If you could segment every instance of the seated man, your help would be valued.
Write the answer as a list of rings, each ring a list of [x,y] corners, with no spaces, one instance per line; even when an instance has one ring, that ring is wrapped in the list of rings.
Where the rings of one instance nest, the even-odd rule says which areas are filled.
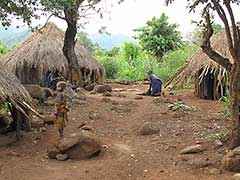
[[[148,91],[147,92],[148,95],[155,96],[160,96],[162,91],[162,82],[158,77],[153,74],[152,70],[148,70],[148,72],[147,72],[150,82],[150,86]]]

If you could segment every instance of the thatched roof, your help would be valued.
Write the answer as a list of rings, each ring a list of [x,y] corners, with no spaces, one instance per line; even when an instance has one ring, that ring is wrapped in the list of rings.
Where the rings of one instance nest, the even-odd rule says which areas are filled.
[[[64,39],[64,32],[58,28],[55,24],[49,23],[41,29],[35,32],[28,38],[12,50],[5,56],[2,58],[4,65],[18,77],[22,83],[27,84],[40,84],[45,74],[50,70],[59,70],[67,80],[68,74],[68,65],[67,61],[62,52],[62,50]],[[76,52],[79,62],[82,71],[86,71],[87,75],[91,76],[97,81],[103,81],[105,73],[103,66],[90,55],[77,41],[76,46]]]
[[[21,112],[26,116],[27,116],[27,112],[30,108],[30,112],[32,110],[30,106],[28,106],[32,104],[30,95],[14,74],[13,74],[4,69],[6,68],[0,68],[0,103],[6,102],[10,102],[17,110]]]
[[[195,54],[191,57],[190,58],[183,67],[179,69],[177,73],[172,76],[167,82],[165,86],[165,87],[169,87],[172,88],[179,84],[182,84],[188,82],[195,76],[197,72],[201,69],[203,70],[199,77],[201,83],[202,78],[210,72],[217,76],[218,81],[221,82],[227,75],[227,71],[220,65],[215,62],[211,59],[203,52],[201,48],[198,48],[198,49]],[[222,30],[213,36],[211,41],[213,49],[220,53],[222,55],[230,59],[231,63],[233,62],[229,51],[225,30]]]

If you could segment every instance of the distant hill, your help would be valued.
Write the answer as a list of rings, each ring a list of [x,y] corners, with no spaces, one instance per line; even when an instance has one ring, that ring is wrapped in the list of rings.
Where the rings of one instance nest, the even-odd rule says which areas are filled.
[[[26,27],[23,27],[17,28],[13,26],[8,27],[8,28],[6,31],[5,28],[6,27],[0,26],[0,38],[1,42],[9,47],[10,47],[17,43],[21,42],[32,34],[31,30]],[[97,42],[100,46],[101,47],[107,49],[111,49],[114,47],[119,47],[126,41],[135,41],[134,39],[129,36],[122,34],[115,34],[111,35],[101,34],[89,34],[89,38],[94,42]]]
[[[18,43],[22,41],[32,34],[31,30],[26,27],[23,27],[17,28],[13,26],[11,26],[6,29],[2,26],[0,26],[0,39],[2,43],[9,47],[13,46],[16,43]]]
[[[135,41],[134,39],[129,36],[122,34],[115,34],[111,35],[101,34],[92,34],[94,35],[89,34],[89,38],[94,42],[97,42],[100,46],[101,47],[107,49],[112,49],[114,47],[118,47],[122,45],[125,41]]]

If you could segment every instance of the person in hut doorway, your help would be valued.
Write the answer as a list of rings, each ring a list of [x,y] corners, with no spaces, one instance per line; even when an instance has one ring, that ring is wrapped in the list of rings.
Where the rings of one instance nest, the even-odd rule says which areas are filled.
[[[157,76],[153,74],[152,70],[148,70],[147,72],[150,83],[150,86],[147,92],[147,95],[156,96],[160,96],[162,91],[162,82]]]
[[[58,129],[60,138],[62,138],[64,135],[64,129],[67,125],[68,123],[68,119],[67,114],[69,110],[68,111],[67,104],[67,98],[65,93],[64,92],[64,91],[66,87],[66,83],[63,81],[61,81],[57,83],[57,89],[58,93],[56,97],[55,104],[55,110],[56,110],[55,114],[56,116],[54,124],[55,128],[57,128]]]

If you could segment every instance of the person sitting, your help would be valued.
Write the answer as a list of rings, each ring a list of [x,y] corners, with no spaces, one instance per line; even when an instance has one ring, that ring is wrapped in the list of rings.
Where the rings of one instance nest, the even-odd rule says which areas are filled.
[[[147,95],[156,96],[160,96],[162,91],[162,82],[157,76],[153,74],[152,70],[148,70],[147,72],[150,82],[150,86],[147,92]]]

